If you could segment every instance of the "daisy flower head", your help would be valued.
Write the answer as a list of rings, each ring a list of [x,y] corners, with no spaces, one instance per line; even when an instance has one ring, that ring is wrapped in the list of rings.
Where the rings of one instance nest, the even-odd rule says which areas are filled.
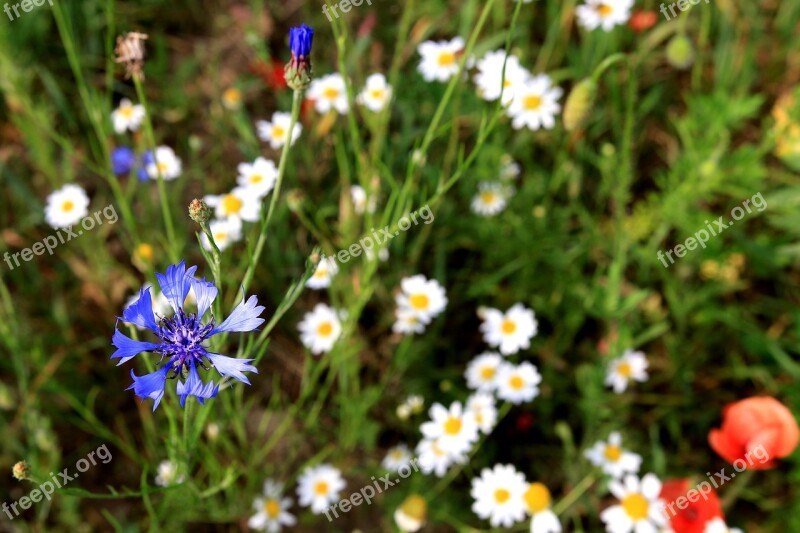
[[[420,43],[417,49],[422,58],[418,68],[418,70],[426,81],[435,81],[444,82],[448,80],[458,72],[458,58],[463,52],[465,43],[462,38],[457,37],[449,41],[427,41]]]
[[[659,497],[661,489],[661,482],[653,473],[647,473],[640,479],[633,475],[626,475],[623,480],[612,480],[609,484],[609,490],[621,502],[602,511],[600,517],[605,524],[607,533],[630,533],[657,532],[658,528],[666,525],[667,519],[662,509],[663,504]]]
[[[237,168],[239,175],[237,178],[237,183],[258,198],[263,198],[273,189],[278,175],[277,169],[273,161],[266,159],[262,157],[258,157],[253,163],[240,163]]]
[[[47,198],[47,203],[45,209],[45,218],[47,223],[54,228],[63,228],[71,226],[78,223],[82,218],[88,214],[89,199],[84,189],[77,185],[72,184],[68,184],[50,194]]]
[[[167,378],[176,378],[176,390],[182,407],[188,396],[195,396],[200,403],[217,395],[220,386],[211,379],[205,384],[198,373],[198,367],[208,370],[216,369],[223,381],[234,379],[250,385],[244,372],[257,373],[257,369],[249,364],[253,359],[238,359],[206,351],[206,341],[220,332],[246,332],[254,330],[265,321],[258,316],[264,311],[264,306],[259,306],[255,295],[241,302],[224,321],[217,325],[213,313],[205,324],[201,322],[219,293],[213,283],[193,277],[197,266],[186,268],[182,260],[178,265],[170,265],[164,274],[156,273],[157,280],[175,314],[169,318],[163,317],[157,322],[153,312],[152,297],[149,288],[141,290],[138,300],[125,309],[121,320],[126,323],[148,328],[157,336],[159,342],[147,342],[131,339],[116,329],[111,342],[116,350],[111,356],[122,364],[143,352],[152,352],[161,356],[159,369],[143,376],[137,376],[130,370],[134,382],[127,390],[133,389],[137,397],[154,399],[154,412],[163,396]],[[196,313],[188,312],[183,305],[191,289],[195,292]]]
[[[436,440],[438,447],[448,454],[455,455],[466,453],[478,439],[478,426],[473,413],[463,409],[461,402],[454,402],[448,409],[438,403],[434,403],[429,410],[431,420],[421,425],[421,432],[426,439]]]
[[[306,313],[303,319],[298,326],[300,333],[302,343],[316,355],[330,351],[341,333],[341,323],[337,312],[332,308],[319,302],[310,312]]]
[[[443,287],[435,280],[427,280],[424,275],[416,275],[401,279],[401,291],[396,297],[396,302],[398,306],[415,314],[426,324],[434,317],[441,313],[446,306],[448,301]]]
[[[515,365],[507,363],[502,364],[498,371],[497,384],[497,398],[517,404],[531,400],[539,395],[539,391],[538,384],[541,382],[542,378],[535,366],[528,362],[523,362],[519,365]]]
[[[392,327],[393,332],[403,334],[407,334],[414,333],[419,334],[425,331],[426,324],[420,318],[418,314],[412,310],[402,307],[395,308],[396,319]]]
[[[228,193],[220,195],[206,195],[203,199],[208,206],[215,208],[215,217],[221,220],[231,220],[232,222],[241,224],[242,221],[255,222],[259,220],[260,203],[260,199],[245,187],[236,187]]]
[[[630,11],[634,5],[634,0],[585,0],[584,4],[576,8],[576,13],[579,25],[587,30],[592,31],[600,27],[606,32],[610,31],[617,25],[622,25],[626,23],[630,17]]]
[[[229,87],[223,92],[221,100],[224,107],[229,110],[237,110],[241,107],[242,99],[242,93],[238,88],[234,87]]]
[[[552,497],[547,487],[540,482],[534,482],[529,485],[523,496],[527,512],[532,516],[530,533],[560,533],[562,529],[556,514],[551,509]]]
[[[339,268],[336,260],[332,257],[327,257],[323,255],[317,266],[313,275],[307,280],[306,285],[308,288],[315,289],[321,289],[330,287],[332,279],[338,272]]]
[[[287,142],[291,120],[291,114],[283,112],[274,112],[271,121],[265,121],[261,120],[256,122],[257,134],[262,141],[270,143],[271,148],[276,149],[280,148]],[[292,146],[302,133],[302,125],[298,122],[292,127],[291,144]]]
[[[350,186],[350,194],[355,213],[360,215],[367,211],[374,213],[376,206],[375,198],[368,198],[367,194],[363,187],[356,185]]]
[[[478,72],[475,76],[474,81],[478,89],[479,94],[484,100],[494,101],[501,97],[502,91],[502,105],[508,105],[513,99],[516,90],[524,84],[530,76],[529,72],[521,66],[517,56],[509,55],[506,60],[506,53],[503,49],[487,53],[476,65]],[[505,75],[503,70],[505,64]]]
[[[365,86],[361,93],[357,97],[357,102],[374,112],[378,112],[384,109],[391,99],[392,93],[392,88],[388,83],[385,76],[380,73],[374,73],[369,76],[366,81]]]
[[[321,514],[331,505],[338,502],[340,491],[345,488],[346,484],[339,470],[328,464],[323,464],[316,467],[308,467],[299,477],[297,492],[300,506],[310,507],[314,514]]]
[[[620,357],[610,362],[605,380],[605,384],[612,387],[615,393],[621,393],[625,391],[630,380],[641,382],[645,382],[648,377],[647,370],[648,362],[643,352],[638,351],[626,350]]]
[[[507,204],[507,200],[511,193],[511,189],[507,186],[501,183],[495,182],[480,182],[478,188],[478,192],[473,198],[471,204],[471,208],[474,213],[483,216],[493,216],[504,210]]]
[[[506,181],[516,178],[521,174],[521,166],[508,154],[504,154],[501,159],[500,179]]]
[[[146,178],[158,180],[159,176],[165,180],[173,180],[180,176],[182,172],[182,162],[171,148],[167,146],[160,146],[155,149],[155,154],[151,151],[145,152],[143,159]]]
[[[390,471],[396,472],[402,467],[407,465],[412,461],[412,456],[407,445],[403,444],[400,444],[389,449],[386,456],[382,462],[382,467]]]
[[[345,84],[344,79],[340,73],[333,73],[313,80],[308,89],[307,98],[314,101],[316,111],[323,114],[335,109],[339,114],[346,114],[349,109]]]
[[[532,130],[537,130],[541,128],[552,129],[555,125],[555,116],[562,110],[558,101],[564,93],[560,87],[553,86],[550,77],[544,74],[529,77],[518,89],[507,111],[508,116],[512,118],[512,127],[517,130],[526,127]]]
[[[405,403],[409,408],[412,414],[418,414],[422,412],[424,407],[424,398],[419,395],[411,395],[406,399]]]
[[[407,498],[395,512],[393,516],[397,527],[403,532],[410,533],[414,533],[422,528],[426,521],[427,515],[427,503],[420,495],[412,494]]]
[[[220,251],[222,251],[229,247],[232,243],[237,242],[241,240],[241,223],[236,219],[225,219],[221,220],[214,220],[209,223],[209,229],[213,237],[215,243]],[[204,233],[200,233],[200,237],[202,245],[206,250],[211,251],[212,247],[207,235]]]
[[[439,477],[443,477],[452,465],[457,464],[465,464],[468,459],[465,453],[450,453],[443,449],[439,439],[422,439],[419,443],[416,449],[417,459],[417,463],[423,473],[428,474],[432,473]]]
[[[468,398],[466,405],[466,410],[472,413],[481,432],[487,435],[493,430],[497,422],[497,411],[494,397],[488,393],[479,392],[472,395]]]
[[[175,484],[183,483],[184,479],[184,475],[178,475],[178,467],[177,463],[167,460],[160,462],[157,468],[157,474],[155,478],[155,483],[160,486],[165,487]]]
[[[472,479],[471,495],[475,501],[472,506],[473,511],[480,518],[489,520],[492,527],[501,527],[508,528],[524,519],[526,507],[524,496],[527,488],[527,484],[523,474],[518,472],[512,465],[506,465],[496,464],[493,469],[483,468],[480,477]]]
[[[728,527],[724,519],[719,517],[717,517],[706,522],[703,533],[743,533],[742,529],[736,528],[728,528]]]
[[[111,116],[114,129],[117,134],[121,134],[128,130],[132,132],[137,130],[145,116],[145,111],[143,106],[139,104],[134,105],[129,99],[123,98],[120,102],[119,106],[113,111]]]
[[[521,349],[529,349],[531,340],[537,333],[538,327],[534,312],[520,303],[516,303],[504,313],[496,309],[486,308],[479,310],[483,320],[480,329],[484,335],[484,341],[492,347],[499,347],[499,351],[506,356],[516,353]]]
[[[497,374],[503,360],[502,356],[494,352],[484,352],[473,359],[467,366],[465,373],[465,377],[467,381],[467,386],[480,392],[492,392],[496,387],[496,382]]]
[[[278,533],[285,526],[289,527],[296,524],[296,518],[287,511],[292,505],[292,498],[283,498],[283,485],[268,478],[264,483],[263,492],[263,497],[256,498],[253,503],[253,507],[256,513],[248,519],[248,526],[252,529],[266,531],[270,533]]]
[[[627,474],[637,474],[641,465],[642,460],[641,456],[626,450],[622,448],[622,439],[619,432],[614,432],[609,435],[608,442],[599,441],[591,448],[585,451],[585,456],[594,466],[599,467],[607,474],[615,478],[620,478]]]

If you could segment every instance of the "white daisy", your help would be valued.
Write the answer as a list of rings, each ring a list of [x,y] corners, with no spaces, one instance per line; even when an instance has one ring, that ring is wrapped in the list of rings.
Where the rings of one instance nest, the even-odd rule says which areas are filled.
[[[536,367],[528,362],[523,362],[517,366],[509,363],[505,363],[501,365],[498,371],[497,384],[497,398],[517,404],[534,399],[539,393],[538,385],[542,379]]]
[[[496,380],[498,371],[503,359],[500,355],[494,352],[484,352],[473,359],[467,366],[465,373],[465,377],[467,381],[467,386],[480,392],[492,392],[496,387]]]
[[[159,463],[157,470],[157,474],[155,478],[155,482],[157,485],[166,487],[171,485],[180,483],[184,481],[184,475],[177,476],[178,467],[177,463],[166,460]]]
[[[312,311],[306,313],[303,319],[298,326],[300,333],[302,343],[314,354],[319,354],[330,351],[341,333],[341,323],[338,315],[336,311],[327,305],[320,303],[315,306]]]
[[[486,54],[476,65],[478,72],[474,79],[480,96],[487,101],[493,101],[499,99],[502,91],[502,105],[508,105],[512,100],[516,91],[523,85],[530,76],[529,72],[521,66],[517,57],[510,54],[506,61],[506,53],[503,49]],[[502,75],[505,63],[505,76]]]
[[[248,525],[251,529],[268,531],[270,533],[277,533],[281,530],[283,526],[292,526],[296,524],[296,518],[287,511],[292,506],[292,498],[282,498],[283,485],[268,479],[264,482],[263,493],[264,497],[259,497],[254,500],[253,505],[256,514],[250,517],[248,521]]]
[[[510,188],[502,183],[492,182],[480,182],[478,187],[479,191],[472,199],[471,206],[472,211],[483,216],[493,216],[504,210],[507,204],[507,199],[510,195]]]
[[[243,187],[236,187],[228,193],[221,195],[205,195],[204,200],[208,206],[215,208],[215,215],[218,219],[225,220],[231,220],[235,223],[244,221],[251,222],[259,221],[260,203],[259,198],[247,189]]]
[[[424,324],[429,323],[431,319],[443,311],[446,306],[448,301],[443,287],[435,280],[427,280],[422,274],[401,279],[401,292],[396,295],[396,301],[399,306],[408,310],[416,314]]]
[[[615,478],[620,478],[627,474],[637,474],[641,465],[642,460],[641,456],[623,449],[621,436],[619,432],[614,432],[609,435],[608,442],[599,441],[591,448],[585,451],[584,455],[594,466],[602,468],[603,472]]]
[[[626,23],[630,17],[630,11],[634,5],[634,0],[585,0],[585,4],[577,7],[576,12],[578,22],[581,26],[590,31],[600,27],[607,32],[611,31],[616,25],[622,25]]]
[[[512,159],[510,155],[504,154],[501,159],[501,163],[500,178],[506,181],[516,178],[520,175],[521,171],[520,165]]]
[[[393,516],[397,526],[402,532],[409,533],[414,533],[420,529],[425,523],[427,516],[427,502],[420,496],[411,494],[395,512]]]
[[[173,180],[180,176],[182,172],[182,163],[173,150],[167,146],[160,146],[156,148],[154,156],[151,154],[146,158],[147,162],[145,170],[149,178],[154,179],[158,179],[159,175],[165,180]]]
[[[233,243],[241,240],[241,222],[236,219],[227,218],[229,219],[217,220],[209,221],[209,229],[219,250],[222,251]],[[200,233],[201,242],[204,248],[210,251],[212,248],[206,233]]]
[[[369,76],[366,80],[365,87],[357,97],[357,102],[374,112],[378,112],[385,108],[392,96],[392,88],[388,84],[384,75],[380,73],[376,73]]]
[[[434,403],[429,410],[431,420],[421,425],[421,431],[426,439],[437,440],[437,445],[448,454],[458,455],[467,452],[474,442],[478,441],[478,426],[473,413],[463,410],[461,402],[453,402],[448,409],[438,403]]]
[[[328,464],[324,464],[319,466],[306,468],[299,478],[297,492],[300,506],[311,507],[313,514],[322,514],[332,504],[338,503],[340,491],[345,488],[346,484],[339,470]]]
[[[306,287],[313,289],[321,289],[329,287],[331,284],[332,278],[338,273],[339,269],[337,262],[333,257],[327,257],[323,255],[316,268],[314,274],[310,277],[306,283]]]
[[[479,312],[483,321],[480,328],[484,335],[484,341],[492,347],[499,347],[499,351],[504,355],[516,354],[520,349],[529,349],[531,340],[537,333],[537,322],[533,311],[524,307],[521,303],[517,303],[504,313],[496,309],[490,308],[482,308]]]
[[[272,116],[271,122],[261,120],[256,122],[258,137],[265,142],[269,142],[271,147],[275,149],[282,147],[287,142],[289,129],[291,120],[291,114],[284,112],[274,112]],[[297,121],[292,129],[291,145],[293,145],[300,136],[302,129],[302,125]]]
[[[350,193],[355,212],[358,216],[368,210],[371,214],[375,212],[376,206],[375,197],[368,199],[364,188],[358,185],[354,185],[350,187]]]
[[[516,129],[527,127],[532,130],[537,130],[541,128],[552,129],[555,125],[555,115],[561,111],[561,107],[558,101],[563,93],[562,88],[553,86],[551,80],[547,75],[542,74],[531,77],[517,89],[507,111],[508,116],[512,118],[512,127]]]
[[[488,435],[494,428],[497,422],[497,411],[494,396],[488,393],[479,392],[472,395],[468,398],[466,405],[466,410],[472,413],[481,432]]]
[[[47,203],[45,209],[45,218],[47,223],[54,228],[63,228],[71,226],[78,223],[82,218],[88,214],[89,199],[84,189],[77,185],[72,184],[68,184],[50,194],[47,198]]]
[[[382,467],[390,471],[396,472],[402,467],[407,465],[412,461],[412,456],[407,445],[403,444],[400,444],[389,449],[386,456],[382,462]]]
[[[658,526],[665,525],[668,520],[662,510],[663,504],[659,498],[661,483],[654,474],[649,473],[642,477],[641,482],[635,475],[626,475],[623,481],[613,480],[609,482],[609,490],[616,498],[620,500],[620,504],[611,506],[600,513],[600,518],[605,524],[608,533],[655,533]]]
[[[549,491],[546,486],[541,483],[535,482],[529,485],[523,497],[528,514],[532,516],[530,533],[559,533],[562,531],[561,526],[556,514],[552,511],[550,507],[552,499]]]
[[[611,361],[609,365],[605,381],[605,386],[611,386],[616,393],[621,393],[625,391],[630,379],[640,382],[645,382],[648,377],[647,371],[648,363],[644,353],[638,351],[626,350],[621,357]]]
[[[425,324],[414,311],[403,307],[398,307],[395,311],[396,320],[391,329],[396,333],[406,334],[413,333],[422,333],[425,329]]]
[[[707,521],[705,525],[704,533],[743,533],[742,529],[736,528],[728,528],[728,527],[724,519],[719,517],[716,517],[711,520]]]
[[[463,52],[464,46],[464,39],[457,37],[449,41],[427,41],[420,43],[417,50],[422,57],[418,70],[426,81],[436,81],[445,82],[458,72],[458,56]]]
[[[492,527],[500,527],[509,528],[518,522],[524,519],[526,505],[523,497],[527,488],[527,484],[523,474],[519,473],[512,465],[506,465],[496,464],[493,469],[484,468],[481,472],[481,476],[472,480],[471,496],[475,499],[472,509],[478,517],[489,520]]]
[[[141,124],[145,116],[145,111],[143,106],[139,104],[133,105],[129,99],[123,98],[120,102],[119,106],[111,114],[114,129],[117,134],[121,134],[128,130],[132,132],[136,131]]]
[[[318,113],[326,113],[333,109],[342,114],[346,114],[349,108],[345,84],[343,77],[338,73],[333,73],[313,80],[308,89],[306,97],[315,101],[315,108]]]
[[[465,464],[468,459],[466,454],[457,454],[449,453],[440,446],[440,439],[422,439],[416,448],[417,460],[417,464],[422,472],[426,474],[434,474],[438,477],[443,477],[450,467],[455,464]]]
[[[268,194],[273,188],[277,179],[278,172],[274,162],[259,156],[253,163],[240,163],[237,168],[239,175],[237,178],[237,183],[258,198],[262,198]]]

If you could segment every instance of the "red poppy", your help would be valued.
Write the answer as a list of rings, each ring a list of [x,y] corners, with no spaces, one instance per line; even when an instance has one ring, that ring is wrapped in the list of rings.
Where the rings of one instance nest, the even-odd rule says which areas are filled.
[[[670,520],[670,526],[675,533],[704,533],[706,523],[715,518],[724,518],[719,498],[716,493],[708,482],[703,482],[690,490],[690,481],[686,478],[665,481],[662,486],[660,497],[664,502],[666,515]]]
[[[655,11],[636,11],[631,17],[628,24],[631,29],[636,32],[642,32],[652,27],[656,24],[658,16]]]
[[[274,90],[281,90],[286,88],[287,84],[284,75],[284,65],[275,60],[268,62],[256,60],[250,64],[250,71],[254,74],[259,75],[267,85]]]
[[[770,469],[775,467],[775,460],[789,455],[794,451],[800,438],[800,430],[792,413],[782,404],[772,397],[751,397],[726,406],[723,412],[723,421],[720,429],[712,429],[709,434],[709,445],[722,457],[739,470],[746,468],[759,469]]]

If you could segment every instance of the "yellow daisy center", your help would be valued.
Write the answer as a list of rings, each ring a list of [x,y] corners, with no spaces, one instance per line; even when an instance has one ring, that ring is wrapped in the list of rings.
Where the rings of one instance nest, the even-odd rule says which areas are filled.
[[[374,99],[378,100],[379,99],[383,99],[385,93],[384,89],[373,89],[369,91],[370,96]]]
[[[154,257],[154,250],[152,246],[146,243],[143,243],[138,245],[136,249],[135,254],[137,256],[141,259],[148,261],[152,261]]]
[[[327,99],[332,100],[338,97],[339,95],[339,90],[335,88],[332,87],[328,87],[323,90],[323,96]]]
[[[320,496],[328,494],[329,488],[328,484],[324,481],[318,481],[314,486],[314,492]]]
[[[260,183],[264,179],[262,175],[258,174],[255,174],[250,176],[249,181],[251,184],[255,184]]]
[[[270,519],[274,519],[278,517],[280,513],[280,505],[278,501],[274,499],[270,499],[265,502],[264,506],[264,510]]]
[[[222,202],[222,207],[224,212],[228,214],[235,214],[239,212],[243,206],[243,201],[236,196],[232,194],[228,194],[223,197]]]
[[[162,175],[166,174],[168,169],[168,165],[167,164],[162,162],[158,162],[156,165],[158,172]]]
[[[617,373],[622,376],[626,378],[630,377],[632,373],[632,370],[630,364],[626,362],[622,362],[624,363],[619,364],[617,368]]]
[[[455,417],[451,417],[444,423],[444,430],[446,434],[451,435],[457,435],[460,431],[462,427],[462,422],[459,418]]]
[[[235,88],[228,88],[223,94],[223,99],[229,104],[238,104],[241,100],[241,94],[239,90]]]
[[[534,111],[540,108],[542,104],[542,98],[536,95],[532,95],[524,98],[523,103],[523,107],[528,110]]]
[[[496,198],[496,194],[494,192],[490,191],[485,191],[480,194],[481,201],[485,204],[490,204],[494,202]]]
[[[606,17],[612,14],[613,10],[613,9],[610,5],[603,3],[601,3],[595,8],[598,14],[602,17]]]
[[[272,137],[278,139],[282,139],[285,135],[285,129],[281,126],[277,125],[273,125],[272,130]]]
[[[524,381],[520,376],[516,375],[513,375],[509,380],[509,385],[512,389],[517,390],[521,390],[524,386]]]
[[[523,497],[530,513],[533,514],[543,511],[549,507],[551,503],[551,496],[547,487],[540,483],[536,482],[531,484]]]
[[[227,237],[227,233],[225,232],[217,232],[215,233],[214,234],[214,238],[215,242],[220,242],[224,241]]]
[[[404,456],[402,451],[399,450],[395,450],[391,453],[391,457],[396,460],[399,460],[403,458]]]
[[[317,332],[319,336],[325,337],[329,336],[333,330],[333,325],[329,322],[322,322],[317,328]]]
[[[514,321],[509,319],[505,319],[501,325],[501,329],[503,333],[508,335],[512,334],[516,331],[517,327]]]
[[[611,461],[617,462],[621,458],[622,452],[621,447],[613,445],[608,445],[605,449],[604,454],[605,458]]]
[[[640,520],[645,518],[648,516],[649,508],[649,503],[645,497],[637,492],[629,495],[622,499],[621,504],[624,510],[632,520]]]
[[[70,212],[75,206],[74,202],[71,201],[71,200],[67,200],[62,203],[62,210],[65,212]]]
[[[128,119],[132,118],[133,114],[133,107],[131,106],[125,106],[120,108],[120,113],[124,118]]]
[[[409,302],[412,308],[419,310],[424,310],[428,308],[429,304],[429,298],[424,294],[414,294],[409,298]]]
[[[494,496],[497,503],[502,504],[509,500],[511,496],[510,492],[508,490],[500,488],[495,491]]]
[[[438,61],[439,66],[444,67],[450,66],[454,63],[456,58],[455,53],[447,51],[448,52],[443,52],[439,54]]]
[[[314,277],[319,278],[323,278],[327,277],[328,273],[327,269],[323,267],[321,267],[316,270]]]
[[[495,374],[496,371],[494,367],[492,367],[486,366],[488,367],[483,367],[480,372],[480,376],[485,380],[489,380],[493,378]]]

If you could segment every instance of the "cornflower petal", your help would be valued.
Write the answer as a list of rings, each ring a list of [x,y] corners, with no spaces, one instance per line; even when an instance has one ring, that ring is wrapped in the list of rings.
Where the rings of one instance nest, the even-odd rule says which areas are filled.
[[[150,287],[140,289],[140,298],[124,310],[122,320],[127,323],[131,323],[140,327],[145,327],[156,333],[158,332],[158,327],[155,320],[152,303],[152,298],[150,292]]]
[[[257,369],[253,366],[249,364],[254,359],[239,359],[226,356],[219,354],[209,353],[206,357],[210,360],[219,373],[224,377],[231,377],[249,385],[251,383],[243,373],[245,371],[258,373]]]
[[[154,372],[137,377],[131,369],[131,376],[135,382],[125,390],[134,389],[134,393],[141,398],[150,398],[154,400],[153,412],[156,409],[164,393],[166,375],[170,368],[169,364]]]
[[[165,274],[155,273],[162,292],[176,313],[181,309],[191,287],[191,279],[197,267],[193,266],[188,269],[185,268],[185,261],[181,261],[178,265],[172,265],[168,266]]]
[[[184,406],[187,396],[191,395],[195,396],[202,405],[205,399],[212,398],[216,396],[220,387],[212,381],[206,384],[203,383],[198,374],[194,362],[189,362],[190,367],[188,376],[185,383],[178,380],[177,385],[177,394],[181,397],[180,402],[182,407]]]
[[[160,344],[134,340],[121,333],[119,330],[116,330],[112,338],[112,344],[118,349],[112,354],[111,358],[121,358],[117,365],[118,366],[133,358],[141,352],[152,351],[160,346]]]
[[[255,329],[263,323],[264,319],[258,318],[265,308],[264,306],[258,306],[257,298],[254,294],[245,302],[243,297],[242,301],[221,324],[213,329],[209,336],[222,332],[242,332],[251,331]]]
[[[196,297],[198,311],[197,314],[198,319],[203,317],[214,301],[218,293],[218,290],[213,283],[209,282],[204,279],[198,280],[194,278],[190,278],[191,287],[194,289],[194,293]]]

